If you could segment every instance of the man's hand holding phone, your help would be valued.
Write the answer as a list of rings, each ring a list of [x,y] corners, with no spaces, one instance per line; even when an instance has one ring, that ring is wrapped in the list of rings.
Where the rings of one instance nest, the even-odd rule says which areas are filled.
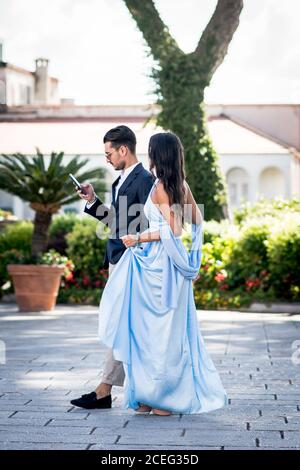
[[[87,201],[87,202],[91,202],[95,200],[96,196],[93,186],[89,183],[84,184],[80,184],[78,180],[75,178],[73,174],[69,173],[69,176],[75,187],[75,189],[80,198],[81,198]]]
[[[84,194],[79,188],[75,187],[75,189],[80,198],[81,198],[90,203],[91,202],[96,198],[96,195],[94,190],[92,184],[89,183],[83,184],[82,183],[81,187],[84,191]]]

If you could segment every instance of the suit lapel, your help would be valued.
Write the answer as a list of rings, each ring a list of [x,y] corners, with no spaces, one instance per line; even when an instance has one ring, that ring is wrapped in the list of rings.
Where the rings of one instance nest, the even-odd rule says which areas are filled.
[[[115,195],[116,187],[121,177],[120,175],[112,184],[112,203],[115,204]]]
[[[118,191],[118,195],[116,201],[115,200],[115,205],[117,205],[119,200],[119,196],[124,195],[129,187],[135,179],[137,174],[141,172],[143,168],[142,163],[139,163],[132,171],[125,180],[121,186]]]

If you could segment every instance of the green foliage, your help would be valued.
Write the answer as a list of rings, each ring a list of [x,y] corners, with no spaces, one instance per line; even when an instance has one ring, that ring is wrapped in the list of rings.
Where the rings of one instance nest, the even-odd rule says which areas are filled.
[[[194,286],[196,304],[198,308],[216,308],[233,309],[248,306],[253,300],[270,301],[282,300],[293,301],[300,301],[300,213],[298,201],[291,202],[285,201],[282,209],[277,211],[277,201],[273,206],[268,203],[265,211],[254,206],[253,211],[249,210],[246,217],[242,217],[240,225],[231,224],[227,221],[218,222],[205,222],[204,239],[200,277]],[[52,264],[61,260],[66,264],[67,271],[62,282],[58,298],[58,302],[82,303],[98,305],[108,274],[102,267],[107,239],[97,238],[97,232],[103,225],[88,217],[80,219],[69,215],[56,217],[50,230],[52,235],[66,231],[67,259],[51,250],[38,261]],[[31,262],[30,241],[33,225],[29,222],[18,222],[5,228],[0,234],[0,285],[7,284],[8,277],[6,267],[8,263]],[[187,231],[183,241],[188,248],[191,242]],[[103,235],[107,235],[107,228]]]
[[[246,222],[248,219],[255,218],[255,219],[268,217],[281,218],[285,214],[296,213],[300,213],[300,199],[296,198],[288,199],[278,198],[271,200],[261,198],[259,201],[252,205],[249,203],[244,204],[241,208],[234,211],[234,223],[240,225]]]
[[[206,220],[221,220],[225,215],[225,210],[227,194],[225,188],[225,183],[219,167],[219,159],[208,134],[203,101],[203,85],[201,81],[201,74],[191,58],[187,56],[176,55],[168,63],[153,70],[152,76],[156,84],[156,92],[161,110],[157,118],[157,124],[166,130],[170,130],[179,136],[185,149],[185,167],[187,179],[197,203],[204,205],[204,216]]]
[[[206,220],[220,220],[225,216],[226,198],[225,184],[219,168],[218,155],[214,149],[206,127],[206,123],[204,107],[204,91],[209,84],[214,72],[224,59],[224,53],[238,24],[238,19],[242,6],[240,1],[224,2],[214,12],[214,20],[209,22],[195,51],[187,54],[181,50],[159,15],[152,0],[142,2],[138,0],[124,0],[127,7],[135,20],[149,47],[149,53],[154,57],[155,64],[150,75],[154,82],[154,90],[160,110],[156,120],[158,125],[177,134],[183,143],[185,150],[185,165],[187,180],[198,204],[204,204],[205,211],[204,215]],[[222,21],[225,15],[227,21]]]
[[[20,221],[6,226],[0,233],[0,254],[13,248],[14,249],[19,250],[23,252],[30,253],[31,241],[33,230],[33,224],[28,221]]]
[[[62,283],[61,287],[58,294],[57,301],[59,303],[70,304],[93,305],[98,306],[106,280],[103,276],[103,281],[99,281],[97,285],[89,288],[84,286],[80,287],[75,278],[72,286],[71,282],[66,283]]]
[[[266,241],[270,233],[270,227],[267,222],[263,223],[252,222],[252,224],[241,228],[239,236],[233,248],[227,263],[227,269],[230,274],[229,281],[229,286],[232,288],[237,288],[241,286],[250,287],[250,286],[260,288],[264,277],[266,277],[268,272],[268,262],[266,245]]]
[[[218,222],[213,220],[204,223],[204,243],[212,243],[215,238],[218,237],[223,237],[229,234],[231,232],[233,236],[236,230],[232,230],[235,228],[230,224],[228,219]]]
[[[107,241],[108,231],[103,225],[90,218],[83,218],[74,224],[72,231],[66,237],[68,246],[67,251],[68,257],[75,263],[75,269],[71,276],[62,283],[58,298],[58,302],[78,303],[98,305],[102,291],[107,281],[108,272],[102,268]],[[101,236],[100,239],[97,235]]]
[[[249,305],[253,300],[268,301],[284,300],[289,301],[300,301],[300,272],[299,268],[300,258],[300,200],[295,199],[291,201],[267,201],[265,209],[262,200],[252,208],[243,209],[236,219],[241,224],[229,226],[224,222],[220,224],[212,223],[206,224],[205,237],[200,274],[200,279],[195,285],[195,298],[198,308],[239,308]]]
[[[7,269],[7,264],[14,264],[18,263],[21,258],[22,260],[23,253],[20,251],[12,248],[0,254],[0,299],[4,293],[11,293],[13,290]]]
[[[79,219],[77,215],[72,213],[67,213],[69,214],[61,214],[54,217],[52,221],[51,225],[49,229],[49,235],[54,237],[62,234],[66,235],[67,233],[71,232],[75,224]]]
[[[35,156],[29,156],[18,153],[11,155],[2,154],[0,157],[0,187],[4,190],[19,197],[23,200],[32,203],[38,203],[44,205],[57,205],[60,207],[78,200],[78,195],[75,193],[73,184],[68,176],[71,172],[81,182],[89,181],[93,183],[96,191],[100,192],[104,190],[103,175],[104,177],[104,170],[99,168],[97,169],[82,171],[83,167],[88,163],[88,159],[83,159],[79,156],[75,156],[66,164],[62,163],[64,155],[63,151],[59,153],[52,152],[50,158],[48,165],[45,157],[37,148]]]
[[[8,225],[6,225],[0,233],[0,298],[3,293],[3,286],[5,286],[4,292],[12,292],[12,288],[7,270],[7,265],[12,263],[14,264],[21,263],[28,259],[29,263],[31,259],[31,244],[33,229],[33,224],[28,221],[21,221]]]
[[[63,277],[67,278],[74,268],[72,261],[54,250],[50,250],[47,252],[42,254],[38,257],[32,257],[31,252],[31,242],[33,230],[33,224],[28,221],[21,221],[8,226],[7,225],[1,233],[0,231],[0,297],[3,287],[3,285],[5,293],[12,292],[12,286],[10,282],[10,278],[7,271],[7,264],[40,264],[59,265],[65,267]]]
[[[74,189],[73,184],[69,177],[69,172],[78,178],[81,183],[88,181],[92,183],[96,192],[101,194],[105,187],[103,180],[104,170],[100,168],[84,171],[82,171],[83,167],[88,163],[88,159],[83,159],[79,156],[73,157],[67,164],[63,164],[64,152],[57,153],[52,152],[48,164],[44,155],[37,149],[35,156],[28,156],[18,153],[11,155],[7,155],[3,154],[0,158],[0,187],[6,191],[19,197],[25,201],[30,202],[30,207],[35,211],[34,228],[32,239],[31,251],[33,256],[37,257],[41,253],[47,251],[49,227],[51,223],[52,215],[59,211],[60,207],[78,200],[78,196]]]
[[[106,243],[107,239],[99,239],[96,232],[99,225],[97,221],[89,218],[85,218],[75,224],[72,231],[66,236],[68,245],[67,252],[68,256],[72,259],[76,267],[76,271],[81,271],[82,273],[91,277],[97,273],[102,266],[105,252]]]
[[[50,249],[54,249],[62,254],[66,254],[67,244],[66,235],[72,231],[74,226],[80,219],[76,214],[70,213],[68,214],[61,214],[54,217],[50,226],[49,231],[49,240],[47,248]]]
[[[267,253],[270,273],[270,283],[274,297],[295,300],[300,300],[300,294],[300,211],[298,214],[294,214],[284,218],[283,223],[275,226],[270,236],[266,242]]]

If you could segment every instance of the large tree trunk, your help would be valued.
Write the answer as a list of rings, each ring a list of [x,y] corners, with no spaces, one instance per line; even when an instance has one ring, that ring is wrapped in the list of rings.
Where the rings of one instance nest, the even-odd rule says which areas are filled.
[[[170,63],[153,71],[153,77],[157,85],[157,92],[160,97],[158,101],[161,107],[161,111],[157,119],[157,123],[166,130],[171,130],[179,136],[185,149],[185,167],[187,179],[197,203],[202,205],[204,216],[206,220],[214,219],[219,220],[227,215],[227,198],[224,180],[219,168],[218,158],[208,134],[203,99],[204,79],[194,56],[176,54],[176,58],[170,56]]]
[[[152,74],[156,84],[157,103],[161,106],[161,111],[158,117],[158,123],[166,130],[170,130],[176,133],[182,141],[185,148],[186,162],[185,166],[188,180],[197,203],[204,204],[205,218],[218,220],[226,214],[226,195],[225,184],[218,165],[218,156],[214,150],[207,132],[203,100],[205,88],[208,86],[215,71],[223,61],[233,35],[239,24],[239,18],[243,5],[243,0],[218,0],[216,8],[200,39],[196,50],[189,54],[184,54],[170,34],[168,29],[159,16],[154,4],[153,0],[124,0],[150,48],[156,64]]]

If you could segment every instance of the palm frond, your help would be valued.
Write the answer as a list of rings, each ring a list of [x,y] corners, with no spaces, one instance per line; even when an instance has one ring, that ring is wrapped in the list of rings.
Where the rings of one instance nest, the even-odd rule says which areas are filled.
[[[105,190],[105,170],[100,168],[91,169],[84,171],[84,168],[89,160],[78,155],[74,157],[65,165],[63,164],[64,152],[55,153],[51,152],[49,165],[47,167],[44,156],[37,147],[35,156],[28,156],[18,153],[11,155],[2,154],[0,157],[0,188],[10,193],[15,195],[28,202],[38,202],[42,204],[46,204],[55,203],[59,205],[64,205],[78,200],[78,195],[74,193],[74,187],[69,177],[70,172],[82,183],[88,181],[92,183],[96,191],[103,194]]]

